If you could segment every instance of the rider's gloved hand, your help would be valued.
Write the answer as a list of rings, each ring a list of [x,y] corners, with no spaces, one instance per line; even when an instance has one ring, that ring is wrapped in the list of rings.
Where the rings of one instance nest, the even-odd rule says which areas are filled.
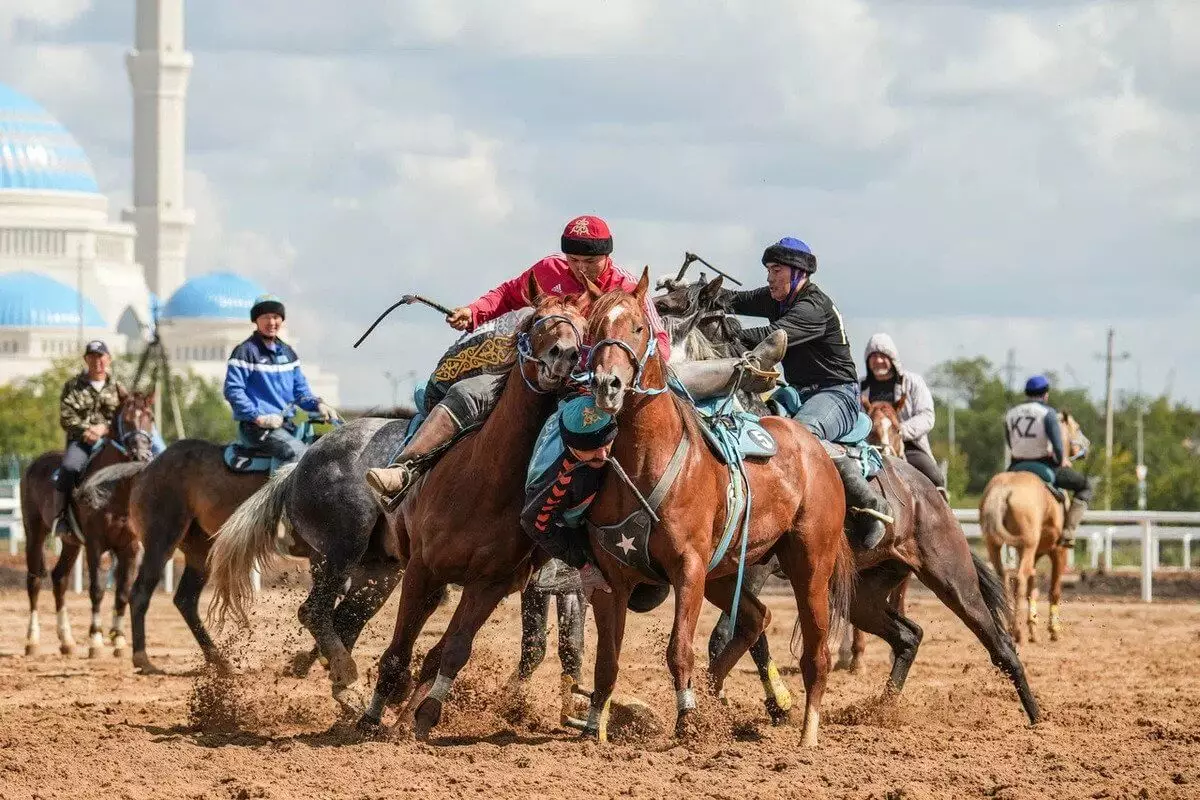
[[[579,571],[581,586],[585,598],[590,598],[594,591],[598,589],[610,595],[612,591],[600,570],[593,564],[589,562],[584,565]]]
[[[464,331],[470,328],[472,320],[472,314],[469,307],[464,306],[455,309],[450,315],[446,317],[446,322],[455,329]]]
[[[335,408],[323,402],[318,403],[317,413],[332,423],[341,421],[341,417]]]
[[[255,423],[258,427],[266,429],[276,429],[282,427],[285,422],[281,414],[268,414],[262,415],[256,418]]]

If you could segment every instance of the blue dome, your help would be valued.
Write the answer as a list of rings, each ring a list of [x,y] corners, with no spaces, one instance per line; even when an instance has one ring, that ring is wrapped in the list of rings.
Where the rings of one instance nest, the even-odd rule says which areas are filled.
[[[248,322],[250,311],[256,297],[267,293],[259,284],[236,274],[224,272],[216,272],[198,276],[187,281],[173,294],[161,310],[161,318],[166,319],[199,318],[236,320]]]
[[[31,99],[0,83],[0,190],[47,190],[98,193],[98,188],[92,168],[82,148],[69,132],[43,108]]]
[[[79,294],[75,289],[42,274],[26,271],[0,274],[0,327],[28,328],[33,327],[52,327],[73,328],[79,325]],[[107,328],[107,324],[96,307],[84,297],[83,302],[83,321],[86,328]]]

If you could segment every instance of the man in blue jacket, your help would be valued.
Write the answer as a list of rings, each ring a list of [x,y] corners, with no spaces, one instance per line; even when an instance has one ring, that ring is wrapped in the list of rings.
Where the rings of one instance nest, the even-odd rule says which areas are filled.
[[[271,294],[257,299],[250,312],[256,331],[233,351],[228,362],[223,394],[231,406],[244,438],[281,462],[296,461],[303,453],[306,446],[292,435],[291,417],[296,407],[322,415],[332,421],[338,419],[337,412],[313,394],[301,368],[299,358],[293,349],[277,336],[285,319],[285,308],[281,300]]]

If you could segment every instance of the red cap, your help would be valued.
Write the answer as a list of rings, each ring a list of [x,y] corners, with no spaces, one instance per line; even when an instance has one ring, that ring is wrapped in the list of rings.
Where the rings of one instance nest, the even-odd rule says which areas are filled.
[[[584,215],[573,219],[565,226],[561,241],[562,250],[565,254],[584,255],[606,255],[611,254],[613,247],[611,232],[606,222],[597,216]]]

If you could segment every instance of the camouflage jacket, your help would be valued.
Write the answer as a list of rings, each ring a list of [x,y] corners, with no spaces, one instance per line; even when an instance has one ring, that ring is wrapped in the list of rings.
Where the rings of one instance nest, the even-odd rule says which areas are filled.
[[[79,440],[87,428],[98,423],[109,423],[124,400],[126,393],[125,389],[110,376],[99,391],[92,387],[84,371],[65,382],[60,399],[60,425],[66,432],[69,441]]]

